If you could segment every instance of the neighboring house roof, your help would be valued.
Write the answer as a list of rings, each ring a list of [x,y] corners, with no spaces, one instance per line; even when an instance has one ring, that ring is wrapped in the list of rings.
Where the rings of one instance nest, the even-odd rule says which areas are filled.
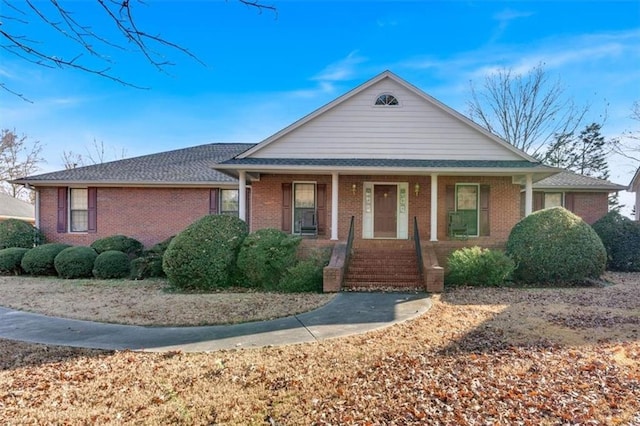
[[[536,182],[533,186],[533,190],[573,190],[596,191],[602,191],[613,192],[627,189],[626,186],[616,184],[606,180],[581,175],[568,171],[564,171]]]
[[[33,204],[14,198],[7,194],[0,193],[0,219],[19,219],[33,222],[35,217],[35,209]]]
[[[15,183],[28,184],[35,186],[67,184],[105,185],[109,184],[126,185],[201,185],[222,184],[226,183],[235,184],[236,179],[228,175],[212,169],[215,164],[233,157],[254,146],[256,144],[224,143],[203,145],[137,157],[88,166],[21,178],[14,181]]]
[[[640,191],[640,166],[636,171],[627,189],[628,191],[633,192]]]

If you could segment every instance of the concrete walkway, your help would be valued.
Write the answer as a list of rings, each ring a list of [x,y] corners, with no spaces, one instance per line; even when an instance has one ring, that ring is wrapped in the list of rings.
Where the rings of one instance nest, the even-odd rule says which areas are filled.
[[[284,345],[318,341],[330,338],[362,333],[412,319],[426,312],[432,305],[427,293],[339,293],[331,302],[316,310],[298,315],[273,320],[232,325],[189,327],[150,327],[109,324],[44,316],[0,307],[0,338],[37,343],[98,349],[158,351],[179,350],[187,352],[198,352],[237,348],[249,348],[273,345]]]

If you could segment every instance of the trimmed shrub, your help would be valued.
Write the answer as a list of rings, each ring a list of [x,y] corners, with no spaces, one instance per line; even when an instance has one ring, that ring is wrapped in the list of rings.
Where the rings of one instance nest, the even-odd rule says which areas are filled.
[[[8,219],[0,222],[0,249],[8,248],[12,247],[31,248],[44,242],[44,237],[40,230],[36,228],[32,225],[24,221],[16,219]]]
[[[92,272],[94,263],[98,255],[96,251],[90,247],[83,246],[67,247],[59,253],[55,258],[54,262],[55,268],[59,276],[66,279],[85,278],[92,277]]]
[[[515,267],[514,261],[501,251],[482,248],[476,246],[463,248],[455,251],[448,257],[448,271],[445,277],[445,283],[449,285],[468,285],[491,286],[498,286],[503,284],[510,279]]]
[[[230,285],[230,278],[233,274],[239,248],[248,233],[247,224],[239,218],[228,215],[210,215],[202,218],[190,225],[172,240],[163,257],[163,269],[172,285],[177,288],[188,289],[208,290],[223,287]]]
[[[323,288],[323,268],[329,263],[331,251],[330,249],[314,251],[309,258],[300,261],[294,266],[288,268],[277,286],[277,290],[288,293],[301,292],[322,292]]]
[[[612,211],[591,225],[602,241],[607,253],[607,269],[614,271],[633,272],[640,271],[640,223],[635,222],[628,218],[621,215],[617,211]]]
[[[296,265],[296,252],[301,239],[297,237],[275,229],[260,229],[248,235],[243,242],[238,255],[237,264],[241,285],[269,290],[275,289],[288,268]]]
[[[56,275],[57,273],[54,263],[55,258],[61,251],[72,246],[60,243],[51,243],[38,246],[31,249],[26,253],[24,255],[21,262],[21,266],[25,273],[32,275]]]
[[[526,283],[550,284],[565,283],[578,283],[588,278],[597,278],[604,272],[606,264],[606,251],[596,232],[578,216],[561,207],[556,207],[535,212],[523,219],[514,226],[507,241],[506,252],[517,264],[513,279]]]
[[[164,277],[166,276],[163,270],[163,260],[162,256],[149,254],[132,260],[130,266],[129,278],[133,280],[140,280],[153,277]]]
[[[123,252],[115,250],[108,250],[99,254],[95,259],[92,272],[95,277],[99,279],[111,279],[127,277],[130,273],[130,260],[127,254]]]
[[[133,238],[122,235],[114,235],[94,241],[90,246],[99,254],[111,250],[119,251],[128,255],[130,259],[140,256],[142,254],[143,246],[141,242]]]
[[[21,262],[24,255],[29,249],[20,247],[11,247],[0,250],[0,274],[10,275],[20,275],[23,271],[21,267]]]
[[[163,260],[163,256],[174,237],[174,235],[161,242],[156,244],[149,249],[144,251],[141,257],[132,260],[131,263],[129,278],[133,280],[140,280],[152,277],[166,277],[162,266]]]

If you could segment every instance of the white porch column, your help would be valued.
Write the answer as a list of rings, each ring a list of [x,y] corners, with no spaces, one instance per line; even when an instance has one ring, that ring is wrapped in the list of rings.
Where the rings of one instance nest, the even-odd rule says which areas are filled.
[[[246,171],[239,171],[239,184],[238,193],[239,209],[238,213],[240,219],[246,222],[247,218],[246,217]]]
[[[526,175],[525,198],[525,216],[529,216],[532,212],[533,200],[532,177],[531,173]]]
[[[338,173],[334,172],[332,175],[332,193],[331,216],[331,240],[338,240],[338,206],[339,180]]]
[[[438,225],[438,174],[431,174],[431,197],[430,204],[431,208],[430,215],[430,241],[438,241],[437,235]]]

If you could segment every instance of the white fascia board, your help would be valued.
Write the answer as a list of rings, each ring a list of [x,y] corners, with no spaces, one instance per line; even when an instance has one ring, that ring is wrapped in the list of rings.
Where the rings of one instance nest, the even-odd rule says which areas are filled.
[[[431,167],[427,168],[421,167],[384,167],[352,166],[345,167],[325,166],[292,165],[288,166],[278,165],[252,165],[248,166],[242,165],[235,164],[231,165],[217,165],[215,169],[224,170],[241,170],[252,173],[271,173],[288,174],[293,173],[316,174],[330,174],[333,172],[337,172],[341,174],[365,174],[382,175],[386,174],[405,175],[424,175],[434,173],[441,175],[504,175],[543,174],[546,176],[558,173],[554,168],[537,169],[509,168],[461,168],[451,167],[443,168]]]
[[[33,187],[55,187],[59,186],[98,187],[136,187],[134,188],[147,187],[176,188],[211,187],[217,187],[221,188],[228,187],[237,187],[237,183],[231,182],[163,182],[159,181],[149,182],[111,181],[113,182],[97,181],[22,181],[19,183],[25,185],[27,184]]]

